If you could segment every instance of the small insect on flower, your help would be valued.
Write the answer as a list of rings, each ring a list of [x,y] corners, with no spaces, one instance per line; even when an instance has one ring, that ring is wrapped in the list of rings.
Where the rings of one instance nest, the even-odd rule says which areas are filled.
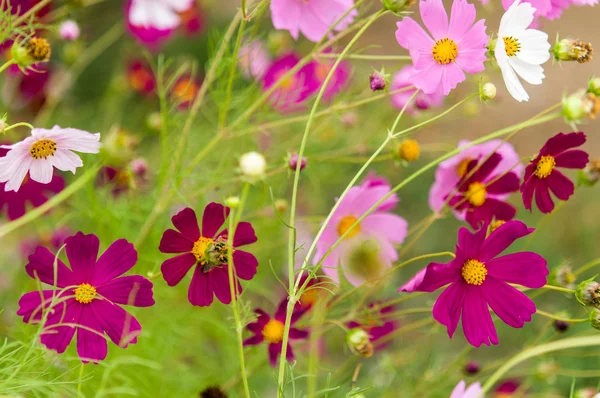
[[[374,353],[374,347],[369,335],[369,333],[362,328],[357,326],[349,330],[346,335],[346,344],[355,355],[365,358],[371,357]]]
[[[465,381],[460,381],[456,386],[452,392],[450,398],[481,398],[483,391],[481,386],[479,382],[476,382],[467,387]]]
[[[51,47],[49,42],[43,38],[34,36],[23,41],[14,40],[11,50],[12,60],[23,71],[36,63],[47,62],[50,60],[51,52]]]
[[[584,169],[590,158],[586,152],[574,148],[582,145],[587,141],[584,132],[574,132],[568,134],[560,133],[549,139],[542,148],[536,158],[526,167],[524,181],[520,188],[524,205],[527,210],[532,211],[532,203],[534,194],[537,206],[542,213],[550,213],[554,208],[554,203],[550,195],[551,190],[558,199],[566,201],[573,195],[575,186],[565,175],[556,168]]]
[[[119,305],[131,305],[137,307],[148,307],[154,304],[152,288],[153,284],[144,277],[137,275],[120,276],[132,268],[137,261],[137,253],[132,244],[123,239],[117,240],[98,258],[99,240],[94,234],[86,235],[80,232],[75,235],[65,239],[65,251],[70,264],[70,269],[45,247],[39,247],[30,255],[26,270],[30,277],[48,285],[55,286],[59,290],[46,290],[27,293],[20,298],[18,314],[27,323],[38,323],[46,318],[40,341],[49,349],[63,354],[77,331],[77,351],[82,363],[93,362],[97,364],[107,356],[107,346],[106,333],[112,342],[122,348],[135,343],[141,332],[141,326],[137,319],[123,309]]]
[[[498,343],[497,333],[488,306],[503,321],[511,327],[520,328],[530,321],[537,308],[532,300],[509,284],[517,284],[532,288],[539,288],[545,285],[548,272],[546,260],[538,254],[531,252],[520,252],[496,257],[503,252],[516,240],[532,233],[534,229],[528,227],[520,221],[508,221],[486,237],[488,225],[473,233],[464,227],[459,230],[456,257],[448,263],[431,263],[400,288],[399,291],[410,292],[418,291],[431,292],[450,284],[439,297],[433,308],[433,319],[446,326],[450,339],[454,334],[461,316],[463,331],[468,342],[476,347]]]
[[[545,76],[541,65],[550,59],[550,45],[547,34],[541,31],[533,29],[528,29],[533,21],[535,9],[528,3],[520,3],[516,0],[502,17],[498,33],[498,38],[494,50],[495,56],[502,73],[508,92],[518,101],[528,101],[529,97],[517,75],[530,84],[540,85]]]
[[[442,0],[421,0],[419,4],[421,17],[431,36],[422,29],[415,20],[409,17],[405,17],[397,23],[396,38],[399,44],[409,51],[415,70],[413,77],[413,84],[427,94],[432,94],[439,90],[446,95],[460,83],[466,79],[465,72],[472,74],[481,72],[485,69],[484,64],[489,39],[486,33],[485,20],[480,20],[475,23],[476,13],[474,5],[470,4],[465,0],[454,0],[449,22]]]
[[[269,359],[272,366],[275,366],[278,358],[282,351],[284,328],[287,306],[287,299],[283,299],[280,303],[272,319],[266,312],[258,308],[254,310],[258,317],[257,320],[248,324],[247,328],[253,335],[243,341],[244,346],[257,345],[264,342],[268,344]],[[310,331],[298,329],[293,326],[305,312],[297,309],[300,307],[296,306],[292,315],[289,336],[290,340],[307,339]],[[294,355],[290,342],[288,342],[286,353],[287,361],[293,361]]]
[[[164,232],[158,249],[163,253],[183,253],[163,262],[161,269],[163,277],[169,286],[175,286],[182,280],[192,267],[194,267],[193,276],[188,292],[188,299],[192,305],[201,306],[209,306],[212,302],[215,295],[223,303],[228,305],[231,301],[231,294],[228,273],[228,249],[227,245],[228,235],[227,228],[219,232],[230,212],[229,208],[213,202],[207,205],[204,211],[202,221],[202,229],[200,231],[195,211],[188,207],[172,217],[173,224],[177,230],[169,229]],[[236,277],[236,292],[241,292],[241,286],[237,278],[245,280],[251,280],[257,272],[258,261],[253,255],[237,248],[257,241],[254,231],[250,223],[240,222],[237,226],[233,240],[232,256]]]
[[[0,148],[9,149],[8,153],[0,159],[0,182],[6,182],[5,191],[18,191],[28,173],[32,180],[46,185],[52,181],[54,168],[63,171],[71,171],[74,175],[77,168],[83,166],[81,158],[72,151],[97,154],[100,149],[100,133],[93,134],[85,131],[72,128],[63,128],[55,126],[50,130],[38,128],[33,129],[30,136],[15,144],[0,146]]]

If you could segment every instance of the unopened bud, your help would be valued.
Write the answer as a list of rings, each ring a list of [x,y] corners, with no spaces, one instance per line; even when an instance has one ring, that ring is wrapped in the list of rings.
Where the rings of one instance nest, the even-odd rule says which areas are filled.
[[[398,14],[411,6],[415,4],[416,0],[381,0],[383,4],[385,10],[388,10],[395,14]]]
[[[550,277],[553,282],[557,285],[563,287],[571,289],[575,288],[574,282],[576,281],[576,277],[572,270],[572,267],[568,265],[562,265],[553,271]]]
[[[277,199],[274,204],[274,206],[278,213],[285,213],[288,209],[288,204],[287,200],[283,199]]]
[[[555,46],[553,50],[554,58],[559,61],[576,61],[579,63],[585,63],[591,61],[593,54],[593,49],[591,43],[587,43],[571,39],[561,39]]]
[[[468,363],[467,363],[464,368],[464,372],[468,375],[474,375],[480,372],[480,367],[478,363],[473,361],[472,361]]]
[[[373,72],[370,76],[369,81],[370,79],[370,87],[372,91],[380,91],[385,89],[386,87],[386,80],[385,75],[379,72]]]
[[[51,55],[51,47],[49,43],[46,39],[38,37],[33,37],[23,42],[15,41],[12,46],[11,53],[13,61],[21,68],[27,68],[36,63],[41,62],[48,62]]]
[[[591,120],[595,120],[597,116],[600,111],[600,97],[599,97],[592,93],[587,93],[587,94],[584,100],[584,108],[586,112],[586,116]]]
[[[132,160],[130,163],[130,167],[133,174],[139,177],[144,177],[147,175],[149,168],[147,161],[143,158],[139,158]]]
[[[361,328],[353,328],[347,332],[346,336],[346,340],[347,344],[352,352],[356,355],[366,358],[368,358],[372,356],[374,352],[374,347],[370,340],[369,334]]]
[[[226,198],[224,202],[226,206],[230,207],[230,208],[234,209],[238,207],[240,203],[240,198],[237,196],[231,196],[227,198]]]
[[[580,283],[577,287],[575,294],[577,299],[582,305],[600,308],[600,284],[592,279],[590,279]]]
[[[290,169],[291,170],[295,172],[297,168],[298,164],[299,158],[298,154],[293,154],[289,156],[288,165]],[[300,163],[300,171],[301,171],[306,167],[307,161],[306,157],[302,157],[302,159]]]
[[[554,328],[559,332],[563,333],[563,332],[567,331],[570,326],[570,325],[568,322],[559,320],[555,320],[553,323]]]
[[[244,176],[249,178],[253,180],[260,179],[264,177],[267,165],[265,159],[263,155],[257,152],[248,152],[241,156],[239,162],[241,172]]]
[[[589,79],[588,83],[588,87],[587,92],[590,93],[594,94],[595,96],[600,97],[600,78],[593,76]]]
[[[80,30],[78,25],[75,21],[71,20],[65,20],[59,27],[59,36],[64,40],[68,41],[72,41],[77,40],[80,34]]]
[[[594,308],[589,314],[589,319],[590,325],[594,328],[598,330],[600,330],[600,312],[598,309]]]
[[[402,141],[398,147],[397,151],[397,155],[400,159],[405,161],[410,162],[418,160],[420,153],[420,146],[418,142],[414,139],[407,139]]]
[[[496,86],[492,83],[486,83],[482,85],[481,84],[479,92],[480,95],[480,99],[485,102],[494,99],[496,96],[496,91],[497,93]]]
[[[585,102],[586,98],[586,94],[580,91],[575,93],[568,96],[563,97],[562,105],[563,107],[563,115],[565,119],[569,122],[573,122],[578,123],[582,121],[586,116],[588,112],[589,104],[587,107]]]
[[[581,180],[584,179],[585,184],[591,186],[600,180],[600,158],[598,159],[592,159],[588,164],[584,170],[582,171],[582,175],[580,176],[580,182],[582,182]]]

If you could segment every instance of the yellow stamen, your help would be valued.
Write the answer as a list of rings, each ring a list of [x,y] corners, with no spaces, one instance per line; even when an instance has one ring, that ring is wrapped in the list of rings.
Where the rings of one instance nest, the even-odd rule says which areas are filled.
[[[420,147],[418,142],[414,139],[408,139],[403,141],[400,145],[399,150],[399,157],[403,160],[410,162],[414,161],[418,159],[420,155]]]
[[[264,338],[268,343],[273,344],[279,343],[283,340],[284,330],[284,324],[278,320],[272,319],[263,327],[262,334]]]
[[[486,190],[484,185],[478,182],[474,182],[469,185],[467,192],[466,191],[465,195],[469,201],[473,206],[478,207],[484,204],[486,199]]]
[[[37,141],[31,146],[30,150],[30,154],[33,159],[37,160],[41,159],[45,159],[50,156],[53,156],[56,151],[56,144],[54,141],[47,139],[43,139],[38,141]]]
[[[45,38],[34,37],[29,39],[25,45],[26,50],[29,56],[36,62],[41,62],[48,61],[51,55],[51,47],[49,43]]]
[[[508,37],[503,37],[503,40],[505,44],[505,51],[507,55],[507,56],[511,57],[516,55],[520,50],[520,44],[517,39],[511,36],[506,36]]]
[[[487,273],[488,273],[484,263],[474,259],[469,259],[463,264],[462,269],[462,276],[465,281],[469,284],[474,285],[481,285],[485,281]]]
[[[74,290],[75,296],[76,301],[82,304],[89,304],[96,297],[97,293],[95,287],[87,283],[83,283],[78,287]]]
[[[505,224],[507,222],[503,220],[496,220],[490,224],[489,231],[489,233],[491,233],[501,226]]]
[[[548,177],[552,172],[555,166],[556,166],[556,162],[553,156],[548,155],[542,156],[538,162],[535,170],[534,175],[541,179]]]
[[[208,247],[213,244],[213,239],[208,238],[204,237],[200,237],[193,245],[192,253],[196,258],[198,262],[202,265],[206,264],[206,258],[205,254]]]
[[[455,61],[458,51],[458,46],[454,41],[447,38],[444,38],[436,42],[432,50],[433,57],[435,61],[439,64],[448,64]]]
[[[456,168],[456,172],[458,176],[462,178],[463,177],[467,174],[468,167],[469,163],[474,159],[469,158],[465,158],[460,162]]]
[[[345,234],[352,226],[357,220],[357,218],[352,216],[345,216],[339,223],[337,229],[338,235],[341,236]],[[346,238],[350,238],[357,235],[360,231],[360,222],[346,235]]]

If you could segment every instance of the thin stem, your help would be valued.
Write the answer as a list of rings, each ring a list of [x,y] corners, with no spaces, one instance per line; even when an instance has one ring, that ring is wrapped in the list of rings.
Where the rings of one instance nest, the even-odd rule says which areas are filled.
[[[239,27],[235,45],[233,55],[232,65],[230,69],[227,83],[225,100],[223,108],[220,113],[219,117],[218,130],[221,130],[225,125],[229,109],[229,104],[230,104],[233,82],[235,74],[239,49],[240,48],[246,23],[245,8],[245,0],[242,0],[242,9],[243,17]]]
[[[420,328],[426,326],[433,324],[434,320],[430,318],[425,319],[421,320],[405,325],[391,333],[388,334],[377,340],[376,347],[381,345],[399,336]]]
[[[31,129],[35,128],[30,124],[25,122],[20,122],[11,125],[5,128],[4,131],[5,132],[18,127],[24,126],[25,127],[29,127],[27,128]]]
[[[401,61],[406,61],[411,60],[411,57],[407,55],[406,56],[378,55],[356,54],[349,54],[345,56],[344,55],[344,59],[365,60],[378,60]],[[315,56],[321,58],[337,58],[340,54],[330,53],[323,53]]]
[[[596,259],[584,265],[572,273],[576,276],[578,276],[582,274],[595,266],[600,265],[600,258],[598,259]]]
[[[575,293],[575,291],[574,289],[570,289],[552,285],[545,284],[547,285],[542,286],[541,289],[546,289],[558,291],[566,293]]]
[[[9,67],[15,63],[14,59],[11,59],[9,60],[1,66],[0,67],[0,73],[1,73]]]
[[[82,384],[84,372],[84,363],[82,363],[80,367],[79,377],[77,389],[77,394],[78,398],[81,398],[82,396],[81,392],[82,390]]]
[[[31,16],[32,16],[52,1],[53,0],[42,0],[13,22],[13,26],[17,26],[19,25]]]
[[[571,323],[577,323],[588,322],[589,320],[588,318],[578,319],[573,319],[565,318],[555,315],[549,313],[541,310],[537,308],[536,313],[537,314],[538,314],[554,320],[566,322]]]

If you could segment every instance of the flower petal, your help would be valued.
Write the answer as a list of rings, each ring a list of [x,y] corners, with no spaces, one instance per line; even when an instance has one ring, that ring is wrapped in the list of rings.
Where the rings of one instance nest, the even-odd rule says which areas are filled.
[[[483,262],[486,263],[504,251],[518,239],[530,234],[535,230],[532,228],[528,228],[523,222],[515,220],[507,222],[496,229],[486,238],[481,249],[478,259]]]
[[[100,326],[99,319],[95,316],[94,312],[90,306],[82,306],[80,324],[86,328],[78,327],[77,330],[77,351],[80,358],[83,363],[93,362],[97,364],[101,360],[105,359],[108,351],[107,342],[102,329]]]
[[[431,263],[425,268],[421,270],[412,278],[406,283],[398,289],[398,292],[412,292],[417,291],[428,292],[432,292],[445,285],[453,282],[457,280],[461,277],[461,272],[462,264],[460,264],[454,260],[449,263],[444,264],[440,263]]]
[[[198,226],[198,222],[194,210],[190,208],[185,208],[176,215],[172,217],[172,222],[178,231],[179,230],[184,237],[192,242],[197,241],[200,237],[200,231]]]
[[[282,343],[280,342],[281,343],[269,344],[268,345],[268,349],[269,359],[271,366],[275,367],[277,364],[277,360],[282,350]]]
[[[63,262],[46,248],[38,245],[35,252],[29,256],[29,261],[25,268],[28,275],[32,278],[37,279],[46,284],[63,288],[69,286],[73,286],[77,284],[76,280],[71,270],[69,270]],[[55,268],[54,263],[56,260],[56,281],[55,278]]]
[[[467,32],[473,25],[475,21],[476,13],[475,6],[469,3],[465,0],[454,0],[452,6],[449,26],[448,31],[448,37],[458,43],[461,41]]]
[[[543,213],[549,213],[553,211],[554,207],[554,203],[550,195],[549,189],[548,182],[544,180],[538,180],[536,185],[535,196],[536,203],[539,210]]]
[[[540,156],[549,155],[553,156],[558,157],[558,155],[572,148],[578,147],[582,145],[586,142],[586,135],[582,132],[574,132],[566,134],[560,132],[554,136],[547,141],[540,151]]]
[[[435,40],[439,40],[448,37],[448,17],[442,0],[422,0],[419,4],[421,19],[422,17],[423,22],[432,35]]]
[[[215,236],[220,228],[224,224],[225,220],[228,217],[230,210],[229,208],[217,203],[213,202],[208,204],[204,210],[202,222],[202,236],[211,238]]]
[[[61,149],[57,149],[55,156],[51,160],[51,165],[62,171],[69,171],[74,174],[76,173],[76,168],[84,166],[80,156],[69,150]]]
[[[442,325],[446,326],[449,338],[452,338],[460,319],[463,301],[467,288],[462,280],[458,280],[445,289],[434,304],[432,314],[434,319]]]
[[[188,272],[193,265],[197,263],[196,257],[190,253],[186,253],[181,255],[168,259],[163,262],[161,266],[161,270],[163,277],[169,286],[174,286],[178,284]]]
[[[43,330],[40,336],[41,343],[45,345],[49,349],[61,353],[65,351],[72,339],[76,329],[74,326],[63,326],[67,323],[72,324],[78,324],[80,319],[81,307],[74,299],[68,299],[52,307],[52,312],[49,314]]]
[[[415,20],[409,17],[404,17],[401,21],[397,22],[397,29],[395,33],[398,44],[409,51],[414,65],[422,54],[431,54],[431,52],[435,43],[431,38]]]
[[[519,191],[520,180],[516,173],[510,172],[505,174],[500,177],[495,176],[489,179],[494,182],[486,186],[486,192],[492,194],[500,194]]]
[[[142,276],[138,275],[131,275],[117,278],[110,281],[97,288],[98,293],[107,299],[115,303],[127,305],[132,305],[138,307],[146,307],[154,305],[153,293],[152,289],[154,285],[149,280]]]
[[[482,343],[488,346],[491,344],[498,345],[498,340],[497,333],[485,300],[482,295],[482,289],[478,286],[469,286],[466,290],[463,302],[462,321],[463,331],[468,342],[475,347],[480,347]]]
[[[555,157],[556,167],[568,168],[571,169],[582,169],[586,166],[589,161],[589,155],[585,151],[579,150],[569,150],[559,154]]]
[[[194,243],[182,234],[179,232],[172,229],[169,229],[164,232],[159,246],[159,250],[163,253],[181,253],[190,252],[193,248]]]
[[[255,256],[250,253],[243,251],[239,250],[235,250],[233,254],[233,260],[235,268],[236,274],[238,277],[244,280],[251,280],[257,272],[258,261]]]
[[[495,49],[495,56],[499,67],[500,67],[505,84],[507,89],[513,98],[520,102],[529,100],[529,96],[521,83],[508,59],[504,47],[503,41],[498,40]]]
[[[389,213],[376,213],[368,216],[360,223],[360,229],[365,232],[375,234],[393,243],[401,244],[404,240],[408,231],[408,224],[405,219],[397,215]]]
[[[137,251],[135,250],[134,246],[125,239],[119,239],[111,244],[96,262],[93,281],[95,285],[100,285],[113,279],[127,272],[136,264],[138,257]]]
[[[530,322],[532,314],[536,312],[536,307],[532,300],[523,293],[504,282],[493,277],[487,277],[484,283],[482,291],[485,299],[491,308],[502,321],[514,328],[522,328],[525,322]]]
[[[520,51],[517,52],[516,57],[522,61],[529,64],[538,65],[542,64],[549,60],[551,56],[549,51],[551,46],[548,40],[548,35],[544,32],[533,29],[527,29],[520,35],[518,39],[521,46]]]
[[[53,174],[53,168],[52,163],[50,159],[40,159],[32,162],[30,169],[30,176],[32,180],[38,182],[42,184],[48,184],[52,180]]]
[[[79,231],[77,234],[65,239],[65,249],[72,271],[77,283],[88,283],[93,280],[96,261],[99,249],[99,240],[97,236],[93,234],[86,235]]]
[[[290,328],[289,334],[289,338],[292,339],[304,339],[308,338],[309,334],[308,330],[303,330],[295,328]]]
[[[530,84],[535,85],[540,85],[545,77],[542,66],[527,63],[516,57],[509,58],[509,63],[517,74],[524,80]]]
[[[191,304],[197,306],[209,306],[213,301],[214,294],[213,293],[213,288],[211,278],[211,273],[205,273],[202,271],[202,267],[197,266],[194,271],[193,277],[188,292],[188,298]]]
[[[231,294],[229,277],[228,272],[228,266],[224,264],[223,268],[216,268],[209,272],[212,288],[218,300],[225,304],[229,304],[231,301]]]
[[[546,284],[546,277],[548,274],[547,264],[546,260],[537,253],[529,252],[519,252],[495,258],[486,262],[486,266],[488,275],[503,281],[517,284],[531,288],[540,288]]]
[[[95,300],[91,306],[102,330],[106,333],[113,343],[122,348],[126,348],[130,344],[136,344],[137,338],[141,333],[141,326],[137,319],[118,305],[105,300]]]
[[[43,313],[50,305],[54,294],[58,296],[58,291],[52,290],[43,290],[42,292],[38,291],[35,291],[24,294],[18,302],[19,308],[17,311],[17,315],[23,317],[23,322],[28,323],[36,323],[42,320]]]
[[[257,334],[243,340],[243,347],[248,346],[261,344],[264,340],[264,338],[262,334]]]
[[[554,194],[559,199],[564,201],[568,200],[570,196],[574,194],[575,187],[572,181],[559,171],[555,169],[549,176],[545,179],[548,187]]]
[[[251,224],[247,222],[240,222],[237,226],[235,231],[235,235],[233,241],[233,246],[236,247],[242,246],[254,243],[257,241],[257,236],[256,238],[255,232]],[[228,229],[221,231],[218,236],[223,236],[221,237],[227,238]]]
[[[465,227],[460,227],[458,234],[458,246],[462,254],[467,258],[478,258],[483,244],[486,238],[486,229],[482,228],[477,231],[473,233],[469,229]],[[459,265],[462,267],[462,264]]]

